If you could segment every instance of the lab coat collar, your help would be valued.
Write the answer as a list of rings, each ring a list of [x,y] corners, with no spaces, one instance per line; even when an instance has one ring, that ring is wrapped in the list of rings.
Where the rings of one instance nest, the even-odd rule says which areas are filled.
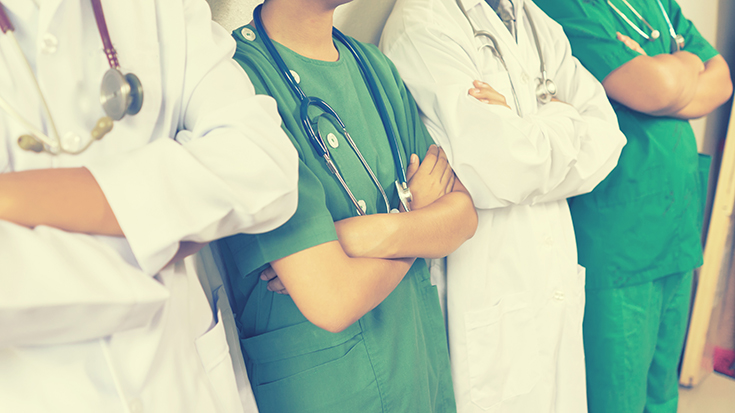
[[[463,6],[464,6],[465,10],[469,11],[476,6],[481,3],[486,3],[485,0],[457,0],[461,1]],[[516,14],[516,19],[518,19],[523,13],[524,0],[510,0],[514,6]]]
[[[506,59],[511,56],[522,62],[520,50],[518,45],[526,40],[527,34],[525,28],[525,12],[523,8],[524,0],[511,0],[516,9],[516,21],[518,44],[495,11],[483,0],[458,0],[464,5],[468,15],[473,21],[473,23],[478,30],[489,30],[495,34],[496,38],[500,43],[501,49],[503,54]],[[491,27],[484,27],[477,19],[477,14],[484,14]]]

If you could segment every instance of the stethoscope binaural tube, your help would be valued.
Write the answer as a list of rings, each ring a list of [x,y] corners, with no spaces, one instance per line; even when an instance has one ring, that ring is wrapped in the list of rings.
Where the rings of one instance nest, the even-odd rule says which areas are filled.
[[[124,75],[120,72],[116,51],[112,45],[107,28],[100,0],[91,0],[92,6],[99,32],[110,67],[103,77],[100,92],[100,101],[107,116],[101,117],[90,132],[90,137],[85,144],[81,145],[82,138],[75,133],[71,133],[70,139],[62,140],[59,134],[44,95],[30,65],[13,33],[14,28],[4,9],[4,5],[0,1],[0,30],[11,39],[23,61],[24,67],[32,79],[37,93],[40,98],[44,115],[48,121],[52,137],[48,136],[24,118],[6,101],[0,96],[0,108],[18,120],[31,133],[22,135],[18,139],[18,144],[21,149],[36,152],[41,152],[45,151],[53,154],[65,153],[74,155],[85,151],[94,141],[99,140],[112,130],[114,120],[120,120],[127,114],[134,115],[140,111],[143,101],[143,89],[140,81],[134,74],[130,73]]]
[[[352,139],[340,117],[327,103],[317,97],[308,97],[299,86],[269,37],[262,23],[261,14],[262,4],[256,7],[253,13],[253,19],[256,30],[260,33],[261,38],[266,49],[272,58],[285,81],[290,87],[300,102],[300,116],[302,125],[313,149],[323,158],[329,169],[335,176],[361,216],[365,212],[344,180],[330,155],[329,150],[323,140],[315,130],[308,116],[308,107],[317,106],[328,116],[338,124],[347,141],[383,198],[387,212],[391,212],[390,203],[384,189]],[[412,198],[403,167],[403,160],[398,146],[398,142],[394,132],[384,103],[380,96],[375,80],[366,68],[365,62],[359,53],[345,36],[333,27],[333,36],[345,46],[354,57],[380,116],[389,141],[398,178],[395,183],[399,198],[406,211],[410,211],[409,204]]]

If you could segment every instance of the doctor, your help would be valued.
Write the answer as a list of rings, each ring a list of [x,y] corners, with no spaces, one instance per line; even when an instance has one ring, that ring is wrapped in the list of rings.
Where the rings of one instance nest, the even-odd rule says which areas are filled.
[[[230,59],[236,46],[228,33],[210,21],[209,6],[202,0],[113,1],[69,0],[2,0],[0,18],[0,139],[0,358],[0,412],[242,412],[221,323],[214,317],[196,276],[188,275],[177,259],[192,251],[191,246],[235,233],[269,231],[284,222],[296,209],[297,155],[282,131],[273,99],[254,95],[253,87],[241,69]],[[102,80],[107,99],[104,109],[98,97]],[[105,136],[91,142],[90,135]]]
[[[584,321],[585,352],[588,366],[596,374],[587,376],[589,412],[676,413],[678,401],[678,367],[688,321],[693,269],[702,265],[702,215],[707,193],[709,158],[698,154],[696,138],[688,120],[706,115],[730,99],[733,89],[728,63],[684,15],[675,0],[616,0],[593,2],[574,0],[538,0],[538,4],[564,27],[577,56],[602,83],[613,105],[628,143],[615,170],[592,193],[574,199],[571,205],[582,264],[588,267],[587,293],[589,298]]]
[[[578,266],[573,229],[566,198],[591,191],[614,167],[625,141],[601,86],[573,57],[563,30],[530,1],[430,0],[398,0],[382,34],[381,49],[393,60],[420,107],[428,129],[445,150],[454,170],[472,195],[479,218],[477,234],[447,258],[448,324],[453,378],[459,412],[585,412],[585,370],[581,328],[584,305],[584,269]]]

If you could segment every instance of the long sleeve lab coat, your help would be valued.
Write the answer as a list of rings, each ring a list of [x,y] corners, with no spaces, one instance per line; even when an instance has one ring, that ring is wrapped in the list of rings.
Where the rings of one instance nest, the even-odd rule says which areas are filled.
[[[269,231],[287,220],[296,207],[297,163],[296,152],[282,131],[274,100],[256,95],[246,75],[231,59],[236,44],[225,30],[210,21],[210,12],[205,0],[102,0],[110,36],[116,48],[123,73],[134,72],[142,82],[145,95],[141,112],[115,123],[112,132],[79,155],[54,155],[21,151],[15,141],[27,131],[15,118],[0,110],[0,173],[42,168],[87,167],[100,185],[126,237],[91,236],[42,226],[30,229],[0,220],[0,412],[240,412],[244,409],[238,397],[221,318],[215,318],[196,276],[186,272],[183,263],[167,265],[183,240],[205,242],[240,232]],[[69,131],[85,136],[104,113],[98,99],[101,79],[108,67],[89,0],[44,0],[38,5],[26,0],[3,0],[21,47],[32,66],[62,138]],[[0,95],[36,127],[49,130],[29,73],[8,36],[0,34]]]
[[[584,358],[581,332],[584,303],[584,269],[578,266],[574,233],[566,198],[591,191],[615,166],[625,141],[602,87],[571,54],[570,46],[561,28],[529,1],[513,1],[517,11],[517,43],[494,11],[482,0],[461,0],[476,28],[494,34],[508,69],[493,53],[488,38],[476,36],[454,0],[398,0],[382,34],[381,49],[393,60],[417,102],[431,135],[445,150],[453,168],[472,195],[480,219],[476,235],[447,258],[447,308],[452,371],[459,412],[553,412],[576,413],[586,411]],[[563,102],[539,103],[535,91],[541,73],[538,53],[523,5],[533,14],[548,75],[558,86],[557,98]],[[474,79],[484,81],[504,95],[511,108],[483,103],[468,95]],[[522,117],[517,114],[511,87],[515,87]]]

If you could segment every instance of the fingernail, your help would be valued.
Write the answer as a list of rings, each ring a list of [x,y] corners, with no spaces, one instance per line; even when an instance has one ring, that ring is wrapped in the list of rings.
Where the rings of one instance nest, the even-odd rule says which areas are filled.
[[[410,158],[410,163],[412,164],[417,162],[418,160],[418,156],[416,154],[412,154]]]
[[[470,93],[475,94],[479,93],[480,91],[480,89],[476,88],[472,88],[471,90],[470,88]]]
[[[260,277],[261,280],[267,280],[267,278],[265,274],[261,274]]]

